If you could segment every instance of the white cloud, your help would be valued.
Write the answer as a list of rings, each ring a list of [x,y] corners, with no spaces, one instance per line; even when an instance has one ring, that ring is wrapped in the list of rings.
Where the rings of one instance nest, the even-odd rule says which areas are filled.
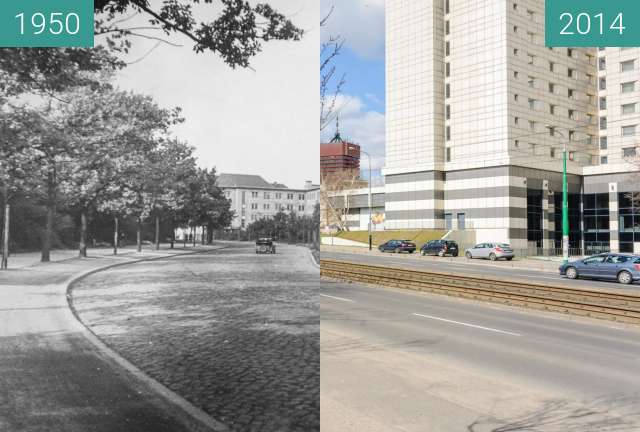
[[[354,53],[363,58],[370,59],[384,59],[384,0],[322,0],[321,9],[321,16],[326,16],[333,6],[333,11],[322,31],[323,40],[330,36],[343,36],[346,40],[346,44]]]
[[[360,145],[362,149],[370,154],[372,159],[372,169],[378,169],[384,166],[385,114],[372,110],[365,109],[365,105],[359,97],[347,95],[339,95],[336,106],[339,111],[340,133],[343,139]],[[335,125],[330,125],[323,132],[322,136],[323,142],[330,140],[335,133]],[[363,155],[361,162],[363,168],[368,168],[368,162],[367,157]]]

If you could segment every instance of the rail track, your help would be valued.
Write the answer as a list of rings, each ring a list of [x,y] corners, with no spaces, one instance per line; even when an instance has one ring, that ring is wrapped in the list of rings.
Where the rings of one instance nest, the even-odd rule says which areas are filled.
[[[532,283],[506,279],[496,279],[474,276],[465,276],[443,272],[421,271],[403,268],[371,265],[329,260],[321,260],[321,277],[421,291],[451,296],[574,315],[584,316],[632,324],[640,324],[640,296],[604,291],[571,288],[563,286]]]

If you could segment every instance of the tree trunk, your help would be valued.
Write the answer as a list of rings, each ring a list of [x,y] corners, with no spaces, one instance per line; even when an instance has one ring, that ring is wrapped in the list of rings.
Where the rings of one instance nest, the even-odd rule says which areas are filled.
[[[187,237],[186,230],[183,229],[183,249],[186,249],[186,245]]]
[[[87,258],[87,220],[86,211],[82,210],[80,217],[80,232],[79,255],[80,258]]]
[[[155,220],[155,249],[158,250],[160,249],[160,219],[158,215],[156,215]]]
[[[192,227],[192,241],[193,247],[196,247],[196,226]]]
[[[172,219],[171,228],[171,236],[170,245],[170,249],[174,249],[175,237],[175,229],[174,222]]]
[[[118,248],[118,238],[119,232],[118,234],[119,229],[118,227],[119,223],[118,218],[116,215],[114,218],[114,228],[113,249],[113,254],[117,256]]]
[[[202,229],[202,233],[201,244],[204,245],[205,245],[205,227],[203,224]]]
[[[8,202],[8,199],[5,194],[4,219],[3,229],[2,236],[2,259],[0,265],[0,269],[8,269],[9,242],[10,213],[10,206]]]
[[[137,246],[137,251],[140,252],[142,251],[141,236],[141,219],[139,216],[137,219],[137,228],[136,232]]]
[[[56,176],[55,167],[48,173],[47,190],[47,208],[45,229],[43,235],[42,243],[41,260],[43,262],[50,262],[51,237],[52,237],[54,219],[56,203]]]

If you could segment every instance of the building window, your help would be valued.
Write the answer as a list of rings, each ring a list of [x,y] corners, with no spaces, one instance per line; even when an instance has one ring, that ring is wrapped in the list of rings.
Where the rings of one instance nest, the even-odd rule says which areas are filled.
[[[555,148],[551,147],[553,148],[550,148],[550,156],[551,158],[555,158],[556,157],[556,153]]]
[[[450,63],[447,62],[445,65],[445,76],[448,77],[450,76]]]
[[[606,70],[606,58],[604,57],[600,57],[599,60],[599,70],[602,71]]]
[[[626,72],[633,71],[635,68],[635,60],[628,60],[630,61],[625,61],[620,63],[620,68],[621,72]]]
[[[253,198],[257,198],[258,196],[258,192],[254,192],[256,191],[252,192],[251,191],[252,197]]]
[[[568,89],[567,93],[568,97],[569,98],[573,99],[575,94],[575,91],[572,89]]]
[[[555,110],[556,106],[551,104],[550,105],[550,114],[554,115],[555,114]]]
[[[514,147],[518,148],[520,143],[519,140],[515,140],[514,143]]]
[[[452,148],[448,147],[446,149],[446,162],[450,162],[451,160],[451,149]]]
[[[447,19],[447,21],[445,21],[445,34],[448,35],[450,34],[450,23]]]
[[[603,165],[607,164],[608,162],[608,157],[606,156],[601,156],[600,159],[600,164]]]
[[[549,83],[548,85],[548,89],[550,93],[555,93],[555,84],[553,83]]]
[[[449,0],[445,0],[445,14],[448,14],[450,10],[450,2]]]
[[[575,114],[575,110],[569,109],[568,110],[568,118],[573,119],[574,119]]]
[[[626,115],[629,114],[634,114],[636,111],[636,103],[630,103],[628,104],[623,104],[621,107],[622,114]]]
[[[305,200],[305,198],[304,194],[298,194],[298,200]]]
[[[253,210],[257,210],[258,208],[258,204],[256,203],[252,203],[251,207]]]
[[[623,126],[622,129],[622,136],[625,137],[634,136],[636,133],[636,125],[631,125],[627,126]]]
[[[607,106],[606,102],[607,100],[605,96],[599,98],[599,109],[601,110],[605,110]]]
[[[446,126],[446,141],[450,141],[451,137],[451,131],[450,126]]]
[[[627,93],[635,91],[635,81],[631,81],[633,82],[629,82],[623,83],[621,85],[621,92],[623,93]]]
[[[530,76],[528,78],[528,83],[529,87],[533,88],[535,85],[535,78]]]
[[[447,120],[449,120],[451,115],[451,109],[450,105],[446,105],[445,110],[445,115]]]
[[[517,125],[519,124],[519,117],[515,117],[514,120],[514,124]]]
[[[263,205],[263,210],[269,210],[270,208],[270,204],[266,203],[264,204]]]
[[[516,79],[520,78],[519,77],[519,72],[517,71],[513,71],[513,77]]]
[[[282,193],[276,193],[275,196],[276,199],[281,199],[282,197]]]
[[[629,147],[627,148],[623,148],[623,157],[627,158],[628,157],[635,157],[636,155],[636,148],[634,147]]]
[[[555,64],[554,62],[550,61],[549,64],[549,70],[552,72],[554,72]]]
[[[287,200],[293,200],[294,196],[294,194],[292,193],[288,193],[287,196]]]
[[[529,98],[528,101],[529,107],[531,110],[535,110],[535,99]]]
[[[606,130],[607,128],[607,118],[606,116],[602,116],[601,118],[600,116],[599,126],[600,124],[600,130]]]
[[[573,59],[573,49],[571,48],[567,48],[567,55],[568,57],[572,57]]]
[[[270,193],[268,192],[264,192],[263,194],[263,198],[266,199],[270,199]]]
[[[445,96],[446,98],[450,98],[450,84],[446,84],[445,91]]]
[[[573,78],[575,73],[575,70],[574,69],[568,68],[567,72],[567,76],[570,78]]]
[[[298,207],[298,211],[303,212],[304,212],[305,208],[305,206],[303,205],[299,205]]]
[[[529,129],[531,130],[535,130],[535,121],[531,121],[530,119],[529,124]]]
[[[518,54],[519,50],[516,48],[513,49],[513,54],[514,56],[518,56]]]
[[[445,44],[445,55],[448,56],[450,55],[450,43],[448,40]]]
[[[605,90],[606,88],[606,79],[605,77],[601,77],[600,79],[599,77],[599,89],[601,90]]]
[[[534,65],[535,61],[535,56],[531,54],[527,53],[527,58],[529,66],[530,65]]]
[[[607,138],[606,136],[602,136],[604,137],[600,137],[600,149],[606,150],[608,145]]]

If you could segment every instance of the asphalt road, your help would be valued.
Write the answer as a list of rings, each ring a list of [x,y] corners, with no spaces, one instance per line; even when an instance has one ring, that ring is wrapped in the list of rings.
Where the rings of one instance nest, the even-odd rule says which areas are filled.
[[[497,277],[507,277],[511,279],[547,284],[552,283],[577,288],[621,289],[623,290],[640,291],[640,284],[637,282],[632,285],[626,286],[616,282],[584,279],[570,280],[556,273],[511,267],[511,262],[501,261],[492,262],[484,260],[472,260],[468,262],[466,258],[462,257],[453,262],[447,258],[442,259],[427,257],[410,257],[405,254],[398,256],[391,254],[369,254],[322,251],[321,255],[322,259],[328,259],[375,265],[383,265],[429,271],[442,271],[463,274]]]
[[[498,306],[394,289],[368,287],[333,281],[323,281],[321,285],[321,423],[323,432],[377,431],[492,432],[522,431],[551,432],[622,432],[640,431],[640,330],[613,327],[603,323],[524,311]]]

